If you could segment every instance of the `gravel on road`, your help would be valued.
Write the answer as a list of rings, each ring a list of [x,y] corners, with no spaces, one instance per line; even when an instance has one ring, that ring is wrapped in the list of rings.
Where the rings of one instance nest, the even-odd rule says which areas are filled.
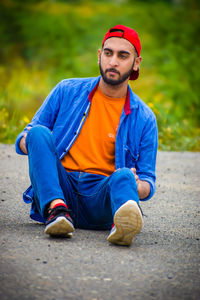
[[[77,229],[71,239],[50,238],[44,234],[44,226],[31,220],[29,216],[29,206],[22,201],[22,194],[29,184],[27,156],[16,155],[13,145],[0,144],[0,231],[0,300],[27,299],[42,299],[46,300],[73,299],[100,300],[120,299],[149,300],[153,299],[182,300],[195,300],[200,299],[200,266],[199,262],[200,216],[200,153],[182,152],[159,152],[157,163],[157,190],[155,195],[150,201],[140,203],[145,214],[142,232],[135,239],[131,247],[117,246],[109,244],[106,240],[109,231],[93,231]]]

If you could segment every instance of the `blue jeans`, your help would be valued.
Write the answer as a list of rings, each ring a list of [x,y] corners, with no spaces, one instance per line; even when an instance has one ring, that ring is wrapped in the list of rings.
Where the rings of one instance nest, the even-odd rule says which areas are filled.
[[[89,229],[110,229],[113,223],[113,217],[117,209],[127,201],[131,199],[139,203],[139,199],[137,191],[137,186],[134,174],[129,168],[122,168],[117,170],[108,177],[101,175],[82,172],[67,172],[60,161],[55,145],[54,139],[50,130],[43,126],[37,125],[28,132],[26,139],[26,146],[28,151],[29,167],[29,173],[31,182],[34,192],[34,203],[38,211],[43,218],[46,218],[46,209],[52,200],[60,198],[64,201],[72,212],[72,217],[75,227]]]

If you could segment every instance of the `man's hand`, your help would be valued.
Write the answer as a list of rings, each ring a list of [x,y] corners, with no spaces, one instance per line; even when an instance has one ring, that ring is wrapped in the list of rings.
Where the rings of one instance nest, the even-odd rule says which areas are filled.
[[[148,182],[140,180],[137,174],[136,173],[136,168],[131,168],[131,171],[134,173],[135,177],[135,178],[137,185],[138,194],[140,199],[144,199],[144,198],[148,197],[148,196],[150,192],[150,184]]]
[[[26,138],[27,134],[27,133],[26,131],[20,141],[19,146],[21,150],[24,154],[28,154],[25,143]],[[27,127],[28,132],[31,128],[32,127]]]
[[[136,173],[136,168],[131,168],[131,171],[134,173],[136,182],[138,186],[139,180],[139,178],[137,174]]]

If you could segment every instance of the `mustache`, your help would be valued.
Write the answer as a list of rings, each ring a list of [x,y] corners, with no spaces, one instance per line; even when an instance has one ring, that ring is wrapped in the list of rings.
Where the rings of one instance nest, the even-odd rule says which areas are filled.
[[[105,73],[109,72],[113,72],[119,74],[120,76],[120,72],[118,71],[114,68],[108,68],[110,69],[106,69]]]

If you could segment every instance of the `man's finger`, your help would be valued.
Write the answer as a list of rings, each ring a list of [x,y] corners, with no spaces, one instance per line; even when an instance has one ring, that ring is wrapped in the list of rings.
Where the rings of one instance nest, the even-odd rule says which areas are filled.
[[[25,132],[23,136],[25,139],[27,135],[27,132]],[[30,126],[26,128],[28,131],[33,127]]]
[[[131,170],[135,175],[136,173],[136,168],[131,168]]]

